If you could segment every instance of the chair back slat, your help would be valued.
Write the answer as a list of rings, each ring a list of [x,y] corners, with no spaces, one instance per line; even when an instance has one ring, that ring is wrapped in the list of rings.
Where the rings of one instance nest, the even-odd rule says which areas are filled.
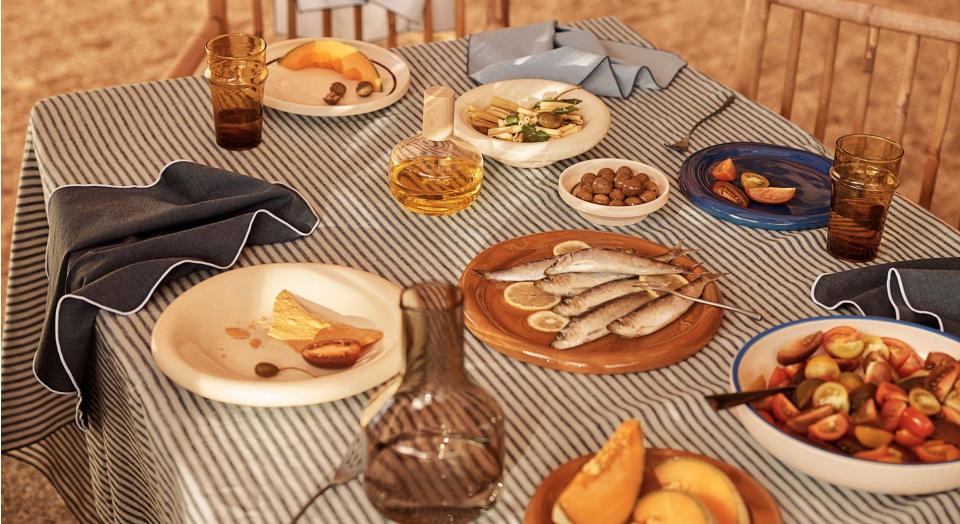
[[[253,18],[253,29],[255,35],[261,38],[264,36],[263,13],[263,7],[260,0],[252,0],[251,3]]]
[[[293,39],[297,38],[297,0],[287,0],[287,34],[288,38]]]
[[[927,155],[919,202],[923,206],[929,209],[932,201],[933,192],[936,182],[942,148],[951,110],[951,106],[956,86],[958,67],[960,60],[960,43],[952,43],[949,48],[947,55],[947,62],[939,96],[937,111],[931,133],[931,140],[927,151]]]
[[[432,0],[424,0],[423,15],[423,42],[433,42],[433,25]]]
[[[860,86],[857,93],[858,100],[855,106],[856,112],[854,118],[854,132],[859,133],[863,133],[865,127],[875,64],[877,48],[879,44],[879,28],[875,27],[870,27],[868,32],[860,75]]]
[[[736,89],[747,97],[755,99],[758,92],[761,65],[766,36],[766,30],[770,7],[769,0],[745,0],[744,13],[740,33],[736,68],[737,72]]]
[[[847,0],[768,0],[780,5],[862,25],[884,29],[952,42],[960,42],[960,22],[896,10],[867,3]]]
[[[398,42],[397,23],[396,15],[393,11],[389,10],[387,12],[387,27],[388,31],[387,44],[388,48],[396,47]]]
[[[363,40],[363,10],[362,5],[358,5],[353,7],[354,29],[354,40]]]
[[[786,63],[785,68],[784,85],[782,94],[780,114],[789,119],[792,113],[792,109],[795,93],[799,59],[801,47],[805,11],[799,10],[794,10],[792,20],[790,37]]]
[[[827,47],[824,62],[818,98],[817,112],[815,119],[814,135],[816,139],[822,142],[824,140],[832,94],[832,88],[839,37],[840,19],[830,19],[829,23]]]
[[[332,37],[332,8],[323,8],[322,11],[322,36],[327,37]]]
[[[916,70],[920,39],[920,35],[909,35],[907,42],[905,53],[905,61],[900,85],[898,91],[895,108],[895,117],[892,135],[892,139],[898,142],[902,142],[905,128],[908,110],[913,88],[913,83]]]
[[[466,0],[455,0],[455,34],[457,38],[463,38],[466,34]]]

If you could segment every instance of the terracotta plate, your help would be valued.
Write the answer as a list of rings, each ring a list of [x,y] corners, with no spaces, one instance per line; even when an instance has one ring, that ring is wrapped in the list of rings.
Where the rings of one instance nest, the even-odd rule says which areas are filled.
[[[706,456],[679,450],[656,448],[646,448],[646,467],[641,494],[660,489],[651,467],[663,461],[676,457],[694,457],[709,463],[723,471],[734,484],[748,508],[752,523],[781,524],[782,520],[778,506],[770,494],[754,479],[743,471],[728,464]],[[563,464],[550,473],[539,485],[527,506],[524,524],[554,524],[551,514],[554,504],[562,491],[569,483],[580,469],[593,455],[589,454],[574,459]]]
[[[677,321],[650,335],[633,339],[623,339],[612,334],[569,350],[558,350],[548,347],[555,334],[538,332],[527,325],[526,318],[530,313],[508,306],[501,295],[508,283],[488,281],[475,272],[506,268],[533,260],[552,256],[553,246],[567,240],[581,240],[595,247],[630,249],[642,256],[657,256],[667,251],[667,247],[635,237],[614,233],[594,231],[555,231],[520,237],[497,244],[483,251],[470,262],[459,281],[464,293],[464,311],[466,325],[475,335],[501,353],[525,362],[559,370],[593,374],[626,373],[660,368],[687,358],[701,349],[712,339],[721,324],[722,310],[697,303]],[[703,298],[720,302],[720,291],[714,282],[704,289]],[[696,263],[686,256],[673,261],[685,267],[691,267]],[[703,269],[697,268],[692,273],[702,273]]]

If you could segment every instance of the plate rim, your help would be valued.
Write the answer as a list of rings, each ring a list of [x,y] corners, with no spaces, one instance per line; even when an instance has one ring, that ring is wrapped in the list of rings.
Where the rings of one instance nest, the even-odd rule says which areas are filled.
[[[583,240],[583,236],[600,237],[621,237],[633,242],[647,243],[667,250],[669,248],[651,240],[614,232],[586,230],[556,230],[515,237],[490,245],[472,258],[457,283],[464,292],[464,324],[476,337],[502,355],[530,364],[555,370],[585,374],[621,374],[658,369],[672,365],[691,357],[701,351],[715,337],[723,322],[723,310],[697,304],[693,307],[702,307],[710,317],[704,321],[712,323],[704,334],[685,346],[689,350],[667,364],[651,367],[633,359],[604,364],[591,363],[591,353],[578,353],[579,348],[560,350],[534,344],[496,327],[484,313],[477,299],[477,289],[483,278],[475,274],[475,264],[491,251],[505,244],[544,235],[578,235],[574,239]],[[722,294],[717,282],[711,282],[707,288],[715,293],[718,300],[722,299]],[[510,343],[506,345],[496,339],[501,338]],[[567,359],[555,358],[567,354]],[[587,358],[571,358],[579,355]],[[704,272],[699,266],[697,271]]]
[[[750,474],[738,466],[710,456],[694,452],[669,448],[645,447],[645,461],[651,455],[656,455],[667,461],[674,457],[690,457],[700,459],[718,468],[730,477],[732,472],[737,476],[730,479],[736,486],[738,480],[752,487],[761,498],[771,515],[763,517],[773,517],[773,519],[763,520],[764,524],[782,524],[782,515],[779,504],[766,487]],[[571,459],[558,465],[542,478],[538,484],[525,509],[523,524],[553,524],[552,517],[547,521],[535,520],[534,509],[545,502],[549,501],[548,482],[569,472],[573,469],[577,470],[597,453],[588,453]],[[753,514],[755,510],[748,502],[753,499],[745,496],[742,490],[738,488],[738,492],[751,513],[751,521],[759,523],[758,516]]]
[[[765,149],[774,149],[819,158],[832,165],[833,160],[825,156],[807,150],[782,145],[757,142],[727,142],[706,147],[693,153],[685,159],[680,168],[678,175],[680,189],[693,205],[715,218],[739,225],[752,228],[787,231],[826,228],[829,217],[829,210],[823,214],[801,216],[787,215],[763,215],[755,210],[744,209],[708,196],[690,193],[694,177],[692,165],[695,160],[718,149],[728,147],[755,147]],[[733,215],[734,211],[747,214],[745,216]]]
[[[288,262],[250,265],[220,272],[194,285],[179,295],[164,308],[154,325],[150,338],[150,350],[154,363],[161,374],[178,387],[204,398],[228,404],[257,407],[290,407],[316,405],[351,397],[369,390],[386,381],[400,370],[402,363],[402,327],[397,325],[397,339],[394,344],[383,348],[383,352],[375,361],[370,363],[369,378],[362,380],[357,376],[346,392],[319,394],[323,389],[315,388],[317,392],[312,395],[299,395],[296,400],[290,400],[291,393],[317,381],[321,381],[331,375],[296,381],[288,381],[266,384],[266,391],[252,402],[247,399],[236,399],[229,393],[221,394],[197,387],[178,375],[186,368],[196,375],[211,378],[215,385],[241,388],[248,387],[255,382],[214,376],[197,370],[180,356],[176,347],[167,347],[159,343],[159,338],[170,319],[167,315],[177,302],[197,289],[201,292],[213,282],[227,278],[239,278],[240,274],[255,271],[264,272],[272,270],[301,267],[353,273],[370,282],[385,286],[397,295],[399,312],[399,298],[402,287],[376,274],[350,267],[335,264],[304,262]],[[350,368],[337,374],[362,368]],[[396,320],[401,321],[399,313]]]
[[[373,49],[387,53],[400,65],[399,69],[390,68],[396,79],[396,87],[394,92],[384,97],[364,103],[347,106],[307,105],[287,101],[268,95],[264,88],[263,106],[282,112],[307,116],[326,118],[335,118],[365,114],[381,110],[391,106],[402,99],[408,92],[411,82],[412,70],[409,63],[398,54],[389,49],[364,41],[326,37],[303,37],[305,38],[290,39],[268,44],[265,55],[268,63],[270,62],[271,48],[275,51],[281,48],[285,49],[289,46],[300,45],[311,41],[326,40],[338,41],[361,49]]]

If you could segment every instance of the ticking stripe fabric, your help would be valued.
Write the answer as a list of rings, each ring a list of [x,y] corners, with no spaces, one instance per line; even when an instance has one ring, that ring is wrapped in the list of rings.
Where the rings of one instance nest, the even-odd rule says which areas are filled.
[[[304,261],[336,263],[363,269],[403,284],[429,279],[456,280],[470,259],[490,244],[517,236],[558,229],[595,229],[562,203],[554,190],[559,172],[581,157],[536,170],[517,170],[489,160],[481,198],[466,212],[441,219],[405,213],[387,191],[386,168],[390,147],[420,127],[420,94],[426,86],[442,82],[461,92],[474,87],[465,74],[466,44],[463,40],[399,48],[414,70],[411,94],[390,108],[368,115],[336,119],[315,119],[266,110],[264,144],[248,152],[227,152],[214,145],[207,87],[200,77],[125,86],[55,97],[39,104],[32,115],[16,217],[2,355],[3,450],[44,470],[83,521],[254,523],[288,522],[330,473],[352,440],[365,395],[319,406],[283,409],[246,408],[209,401],[178,388],[157,370],[150,355],[149,337],[157,317],[174,298],[214,272],[199,272],[162,286],[142,311],[129,316],[101,315],[97,323],[90,431],[82,435],[72,424],[73,399],[45,391],[30,370],[46,294],[44,192],[67,183],[145,184],[170,160],[181,158],[286,183],[301,191],[322,218],[313,236],[285,244],[246,249],[238,265]],[[537,483],[558,464],[598,448],[622,419],[636,416],[644,422],[648,445],[698,451],[747,470],[775,496],[787,522],[960,522],[960,492],[921,497],[893,497],[837,488],[791,470],[758,447],[730,414],[711,412],[702,395],[727,389],[727,373],[737,348],[760,330],[782,322],[824,313],[808,297],[814,276],[853,267],[830,257],[824,249],[826,231],[786,232],[749,229],[712,219],[675,190],[666,207],[643,222],[614,230],[671,245],[682,238],[712,270],[731,272],[720,287],[728,300],[766,312],[766,320],[759,324],[728,314],[715,339],[697,355],[660,371],[614,376],[583,376],[542,369],[506,358],[468,335],[465,353],[469,373],[500,400],[506,416],[506,473],[502,497],[483,522],[519,522]],[[584,158],[623,157],[655,164],[674,178],[684,157],[662,147],[723,101],[728,89],[688,66],[665,91],[636,91],[628,100],[606,99],[612,114],[611,132]],[[731,108],[699,128],[691,147],[743,140],[782,144],[822,153],[824,148],[798,127],[742,97]],[[879,263],[960,253],[960,235],[921,208],[898,196],[888,220]],[[381,522],[357,481],[328,491],[305,514],[308,522]],[[603,38],[651,46],[619,21],[607,17],[576,24]]]

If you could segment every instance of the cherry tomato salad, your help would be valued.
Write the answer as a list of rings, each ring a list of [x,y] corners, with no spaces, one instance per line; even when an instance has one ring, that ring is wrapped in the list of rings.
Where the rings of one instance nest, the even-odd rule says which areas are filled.
[[[908,344],[898,339],[868,335],[846,325],[823,332],[816,332],[788,344],[777,352],[778,366],[771,371],[769,379],[761,375],[750,385],[749,390],[795,386],[795,390],[789,396],[781,393],[752,404],[760,416],[783,431],[802,437],[819,447],[862,459],[888,463],[938,463],[960,460],[960,362],[944,352],[932,352],[924,359]]]

